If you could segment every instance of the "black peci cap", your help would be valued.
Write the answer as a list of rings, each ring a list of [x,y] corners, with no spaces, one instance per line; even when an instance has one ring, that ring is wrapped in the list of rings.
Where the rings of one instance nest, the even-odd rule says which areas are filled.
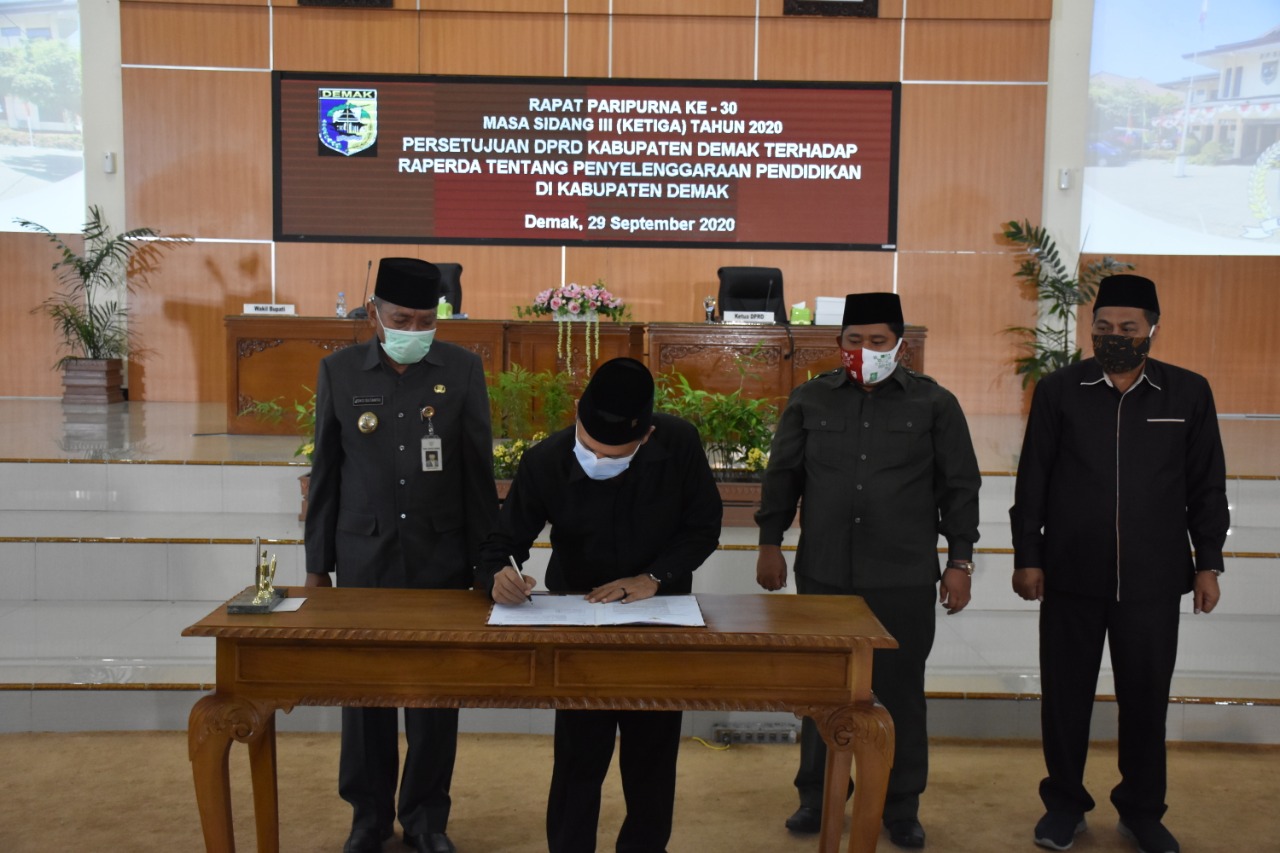
[[[869,325],[882,323],[891,324],[904,324],[899,296],[895,293],[881,292],[847,294],[842,322],[842,326],[859,325]]]
[[[1133,307],[1159,314],[1160,310],[1154,281],[1144,277],[1130,274],[1118,274],[1104,278],[1100,282],[1093,308],[1094,312],[1103,307]]]
[[[374,295],[387,302],[407,309],[434,309],[438,307],[440,292],[440,272],[436,266],[420,259],[391,257],[381,259],[375,285]]]
[[[578,419],[589,436],[604,445],[623,445],[644,437],[648,432],[652,419],[654,396],[654,381],[647,367],[637,360],[625,357],[612,359],[598,366],[580,397],[577,411]]]

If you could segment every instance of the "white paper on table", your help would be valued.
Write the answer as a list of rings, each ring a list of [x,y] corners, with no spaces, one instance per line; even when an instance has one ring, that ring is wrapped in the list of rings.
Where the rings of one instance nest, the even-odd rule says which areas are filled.
[[[272,612],[290,612],[299,610],[306,600],[305,598],[286,597],[282,599]]]
[[[629,603],[591,603],[581,596],[535,594],[532,601],[516,605],[493,604],[487,624],[506,626],[560,625],[565,626],[660,625],[673,626],[706,626],[695,595],[660,596]]]

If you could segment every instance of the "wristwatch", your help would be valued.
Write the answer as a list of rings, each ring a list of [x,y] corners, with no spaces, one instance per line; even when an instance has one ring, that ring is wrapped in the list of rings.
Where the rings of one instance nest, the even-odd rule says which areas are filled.
[[[661,586],[661,580],[652,573],[647,573],[648,578],[654,582],[660,589]]]
[[[973,561],[969,560],[948,560],[946,564],[946,569],[954,569],[963,571],[969,576],[973,576],[975,569],[975,565]]]

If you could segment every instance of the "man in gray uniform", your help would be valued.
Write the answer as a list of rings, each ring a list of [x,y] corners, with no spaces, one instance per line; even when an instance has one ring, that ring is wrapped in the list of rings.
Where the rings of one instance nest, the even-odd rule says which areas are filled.
[[[333,354],[322,360],[317,384],[315,445],[305,537],[308,586],[329,586],[335,569],[340,587],[467,589],[483,538],[496,522],[497,499],[492,470],[492,444],[488,401],[481,359],[458,346],[434,340],[440,276],[436,267],[417,258],[382,259],[369,312],[377,337]],[[413,850],[446,853],[455,849],[445,832],[450,808],[449,790],[456,751],[457,709],[405,709],[405,727],[408,744],[397,809],[395,801],[398,748],[397,713],[395,708],[344,708],[338,792],[354,807],[353,824],[344,853],[380,851],[398,814],[406,844]]]
[[[793,390],[774,437],[756,521],[760,529],[757,581],[765,590],[785,586],[787,570],[780,543],[803,498],[803,528],[795,563],[797,591],[802,594],[855,594],[863,597],[874,614],[898,641],[899,648],[874,652],[872,689],[893,717],[896,731],[895,756],[882,819],[894,845],[910,848],[924,847],[926,835],[918,819],[919,798],[927,782],[928,756],[924,686],[925,665],[934,640],[936,602],[954,614],[969,604],[973,546],[977,540],[979,472],[966,421],[956,398],[928,377],[911,372],[897,363],[905,327],[898,295],[890,292],[848,295],[839,338],[843,368],[817,377]],[[826,748],[816,728],[808,717],[802,723],[800,768],[795,780],[801,806],[785,823],[792,832],[817,832],[820,827]],[[937,550],[939,534],[947,540],[949,559],[940,579]]]

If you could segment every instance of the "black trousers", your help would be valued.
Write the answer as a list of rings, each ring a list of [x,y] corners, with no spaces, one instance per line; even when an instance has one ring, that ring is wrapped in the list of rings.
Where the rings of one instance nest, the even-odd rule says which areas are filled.
[[[404,709],[407,749],[400,785],[399,805],[395,807],[396,780],[399,763],[397,708],[343,708],[339,781],[339,793],[353,808],[353,827],[389,831],[397,814],[404,831],[416,835],[446,830],[451,804],[449,791],[456,755],[458,720],[458,709]]]
[[[899,649],[873,651],[872,690],[893,718],[895,729],[895,759],[890,775],[883,817],[885,821],[917,818],[920,796],[927,784],[928,770],[927,710],[924,689],[925,666],[934,641],[937,590],[934,586],[856,590],[830,586],[796,575],[797,591],[802,594],[857,594],[864,598],[872,612],[899,643]],[[827,748],[811,718],[802,720],[800,766],[795,779],[801,805],[818,809],[822,807]]]
[[[1119,717],[1118,746],[1121,781],[1111,792],[1111,801],[1123,818],[1160,818],[1166,810],[1166,723],[1170,686],[1176,658],[1179,623],[1179,596],[1126,603],[1053,591],[1045,593],[1040,612],[1040,658],[1042,689],[1042,740],[1048,776],[1040,783],[1040,795],[1047,809],[1080,815],[1095,806],[1083,783],[1091,719],[1104,641],[1109,639]]]
[[[620,734],[620,774],[627,814],[616,841],[616,853],[664,853],[671,833],[675,795],[676,767],[682,716],[680,711],[590,711],[558,710],[555,717],[554,764],[547,810],[546,830],[550,853],[591,853],[595,850],[602,786],[613,756],[615,737]]]

